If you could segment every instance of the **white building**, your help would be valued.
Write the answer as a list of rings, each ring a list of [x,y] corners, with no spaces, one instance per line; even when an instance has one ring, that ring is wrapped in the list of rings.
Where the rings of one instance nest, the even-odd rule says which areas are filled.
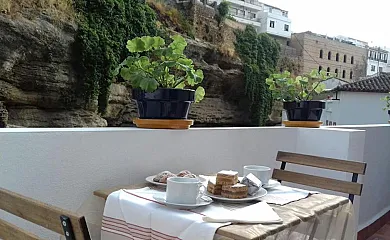
[[[387,111],[384,112],[385,102],[380,99],[387,95],[390,90],[390,73],[381,73],[380,76],[371,77],[364,80],[342,85],[337,87],[333,91],[333,95],[332,100],[327,100],[326,108],[323,112],[321,120],[325,125],[350,125],[357,124],[355,125],[368,124],[384,124],[388,122],[389,118]]]
[[[377,75],[378,73],[383,72],[390,72],[390,68],[389,53],[386,49],[383,49],[375,47],[370,47],[368,52],[367,63],[367,76]]]
[[[288,12],[284,10],[262,3],[256,0],[227,0],[230,4],[230,13],[237,21],[245,24],[249,24],[254,26],[259,33],[267,33],[273,35],[277,37],[287,38],[291,38],[291,21],[288,17]],[[222,1],[218,0],[218,4]]]

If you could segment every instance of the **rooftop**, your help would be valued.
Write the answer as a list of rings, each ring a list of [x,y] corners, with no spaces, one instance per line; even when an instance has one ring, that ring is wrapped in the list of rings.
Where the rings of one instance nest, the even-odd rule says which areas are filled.
[[[378,76],[375,76],[367,78],[363,80],[339,86],[333,89],[333,91],[339,91],[360,92],[368,92],[385,93],[390,92],[390,73],[382,73]]]
[[[341,36],[334,37],[326,35],[316,33],[309,31],[305,31],[307,32],[295,33],[298,34],[307,34],[323,38],[348,44],[363,48],[364,46],[365,48],[368,44],[367,42],[359,40],[352,38]]]

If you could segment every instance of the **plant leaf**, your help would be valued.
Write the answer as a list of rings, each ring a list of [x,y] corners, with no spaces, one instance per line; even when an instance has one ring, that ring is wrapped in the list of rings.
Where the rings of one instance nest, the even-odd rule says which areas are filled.
[[[171,37],[174,41],[168,46],[173,50],[173,53],[178,54],[183,54],[183,52],[185,48],[187,45],[187,43],[184,38],[180,35],[175,35]]]
[[[120,70],[120,74],[123,79],[129,81],[131,80],[131,77],[132,73],[130,69],[126,67],[124,67]]]
[[[195,102],[197,103],[204,99],[205,93],[205,89],[203,87],[199,86],[196,90],[195,95]]]
[[[314,90],[317,94],[319,94],[323,92],[325,90],[326,86],[324,83],[320,83]]]
[[[159,85],[157,81],[155,79],[148,77],[144,77],[146,78],[143,78],[139,85],[141,89],[147,92],[152,92],[156,90]]]
[[[274,84],[274,82],[273,78],[267,78],[266,80],[266,84],[269,85]]]
[[[139,37],[137,38],[132,39],[134,40],[129,40],[126,47],[129,51],[130,52],[134,53],[137,52],[144,52],[145,50],[145,45],[144,41],[140,38]]]

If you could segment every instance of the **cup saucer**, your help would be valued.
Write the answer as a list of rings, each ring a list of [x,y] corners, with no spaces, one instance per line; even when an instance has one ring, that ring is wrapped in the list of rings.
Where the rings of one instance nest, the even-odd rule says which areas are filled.
[[[270,189],[281,186],[281,183],[276,180],[272,179],[270,179],[266,185],[265,183],[262,187],[266,189]]]
[[[166,194],[165,192],[163,193],[157,193],[153,195],[154,200],[167,206],[168,207],[178,209],[184,209],[182,210],[192,209],[203,206],[206,206],[212,203],[213,201],[210,197],[204,196],[201,197],[196,204],[183,204],[171,203],[166,201]]]

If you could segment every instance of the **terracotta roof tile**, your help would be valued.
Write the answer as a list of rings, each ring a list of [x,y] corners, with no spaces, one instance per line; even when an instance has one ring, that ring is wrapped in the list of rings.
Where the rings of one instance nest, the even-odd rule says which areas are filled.
[[[361,92],[369,92],[386,93],[390,92],[390,73],[382,73],[378,76],[370,77],[363,80],[343,85],[337,87],[332,91],[340,91]]]

